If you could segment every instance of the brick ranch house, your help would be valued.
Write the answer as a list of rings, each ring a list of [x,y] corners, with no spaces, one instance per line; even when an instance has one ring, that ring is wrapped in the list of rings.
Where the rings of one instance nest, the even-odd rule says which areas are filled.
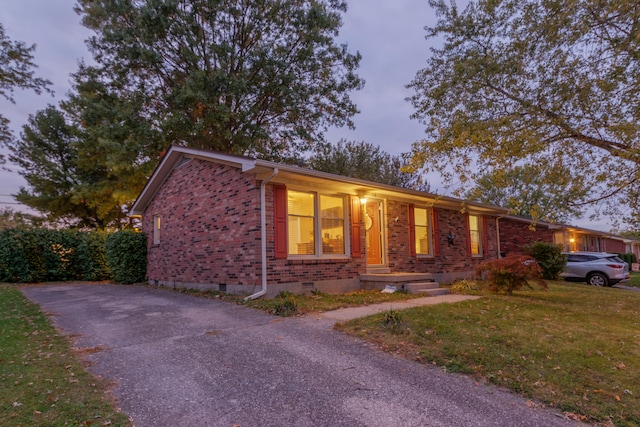
[[[540,221],[535,222],[531,219],[508,215],[500,218],[499,223],[500,247],[504,255],[523,253],[526,246],[531,243],[538,241],[553,243],[561,247],[565,252],[584,251],[621,253],[628,253],[633,251],[632,245],[633,241],[609,233],[561,224],[556,224]]]
[[[148,259],[147,278],[150,284],[220,290],[235,293],[249,293],[252,297],[273,296],[282,290],[300,293],[316,290],[335,293],[367,288],[380,288],[388,284],[408,285],[417,281],[449,282],[472,275],[476,266],[483,261],[497,258],[499,253],[498,218],[508,213],[506,209],[276,163],[204,150],[171,146],[133,205],[130,214],[141,218],[142,230],[148,235]]]

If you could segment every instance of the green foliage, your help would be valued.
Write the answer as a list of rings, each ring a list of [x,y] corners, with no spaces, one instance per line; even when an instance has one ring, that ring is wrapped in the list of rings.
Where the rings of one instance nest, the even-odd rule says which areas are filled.
[[[86,126],[82,129],[60,110],[50,106],[29,118],[29,123],[23,127],[23,132],[20,138],[13,141],[7,145],[11,152],[9,159],[20,167],[20,174],[27,180],[28,187],[19,189],[17,200],[47,215],[50,221],[82,228],[97,228],[102,229],[108,226],[119,228],[126,214],[121,206],[132,201],[136,195],[129,193],[121,199],[112,197],[114,189],[110,186],[107,192],[110,197],[97,197],[104,189],[106,182],[120,183],[129,177],[113,165],[109,168],[103,165],[96,152],[100,147],[99,143],[90,139]],[[128,185],[135,190],[141,189],[141,183],[131,180]]]
[[[403,325],[403,318],[401,312],[397,310],[390,309],[381,313],[382,318],[382,322],[386,327],[395,332],[400,332],[400,329]]]
[[[599,1],[591,0],[562,2],[527,0],[481,0],[470,2],[463,10],[449,0],[429,0],[439,21],[427,30],[427,38],[439,43],[409,86],[416,91],[410,99],[415,109],[414,117],[426,123],[426,137],[413,146],[413,167],[441,172],[448,183],[462,192],[483,175],[499,175],[506,164],[535,167],[542,188],[552,188],[553,198],[573,209],[580,210],[588,203],[607,203],[604,213],[640,219],[640,101],[637,94],[640,83],[637,24],[640,20],[640,10],[635,3],[624,0]]]
[[[105,252],[107,261],[113,280],[119,283],[128,284],[144,282],[146,276],[147,254],[147,240],[145,234],[127,230],[121,230],[108,236],[105,241]]]
[[[330,0],[309,1],[287,0],[230,0],[220,1],[178,0],[170,2],[101,2],[81,0],[76,8],[85,26],[97,32],[88,42],[103,82],[109,82],[119,95],[138,95],[145,100],[145,118],[161,130],[169,141],[182,141],[189,146],[239,154],[248,154],[277,159],[323,139],[322,132],[329,126],[353,125],[351,118],[358,110],[347,94],[362,87],[363,81],[353,72],[359,65],[360,55],[348,53],[347,45],[338,45],[334,40],[342,24],[341,14],[346,11],[346,2]]]
[[[42,256],[44,242],[42,230],[6,229],[0,231],[0,282],[20,282],[25,283],[42,281],[46,279],[47,275]]]
[[[477,281],[466,279],[462,279],[464,280],[459,280],[451,284],[450,289],[453,292],[458,292],[462,293],[479,290],[480,288]]]
[[[347,141],[343,139],[336,144],[324,143],[317,144],[313,153],[307,161],[309,168],[316,170],[401,187],[429,191],[429,186],[419,174],[406,172],[403,170],[409,161],[401,156],[393,156],[383,151],[377,146],[364,142]]]
[[[495,293],[504,292],[508,295],[512,295],[513,291],[526,287],[531,288],[529,281],[534,279],[542,289],[547,289],[547,283],[541,280],[542,274],[542,270],[534,258],[526,255],[510,255],[504,258],[486,261],[479,265],[476,270],[479,277],[484,280],[489,290]]]
[[[618,254],[620,258],[624,261],[629,264],[629,267],[631,270],[631,266],[633,263],[637,263],[637,258],[635,254],[633,253],[626,253],[624,254]]]
[[[566,199],[569,195],[564,192],[566,184],[566,180],[557,180],[551,181],[544,179],[543,172],[537,165],[526,165],[495,169],[477,179],[476,186],[464,194],[467,199],[503,207],[509,208],[511,213],[515,215],[551,222],[566,222],[572,217],[579,216],[582,212],[580,207],[566,203]],[[576,191],[571,193],[571,197],[577,197]]]
[[[12,95],[15,88],[32,90],[39,95],[43,91],[50,91],[48,88],[51,82],[42,78],[34,77],[34,69],[37,66],[32,62],[35,49],[35,45],[29,46],[22,42],[16,41],[12,41],[5,33],[4,26],[0,22],[0,96],[14,103]],[[0,113],[0,144],[8,143],[13,138],[8,126],[8,120]]]
[[[105,263],[104,248],[105,233],[93,232],[83,232],[75,230],[56,230],[37,228],[28,229],[22,228],[0,230],[0,281],[27,283],[49,281],[88,280],[104,280],[109,278],[109,271]]]
[[[558,279],[560,274],[566,265],[566,256],[562,254],[562,249],[557,245],[545,242],[533,242],[525,247],[525,253],[529,255],[535,259],[542,270],[542,279],[550,280],[554,280]]]
[[[285,291],[281,291],[277,296],[273,302],[273,314],[284,317],[288,317],[296,314],[298,310],[295,297],[291,292]]]

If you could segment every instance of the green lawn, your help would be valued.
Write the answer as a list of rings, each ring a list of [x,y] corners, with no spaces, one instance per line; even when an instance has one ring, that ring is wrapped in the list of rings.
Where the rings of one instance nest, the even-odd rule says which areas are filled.
[[[385,350],[422,363],[437,365],[448,371],[467,374],[496,385],[507,387],[517,393],[591,422],[611,423],[616,426],[640,426],[640,292],[608,288],[598,288],[579,283],[551,282],[549,290],[518,291],[512,296],[485,295],[479,300],[462,302],[454,305],[444,304],[385,313],[337,325],[338,329],[376,344]]]
[[[66,339],[58,334],[38,307],[27,300],[16,286],[0,284],[0,426],[131,426],[127,416],[118,411],[106,392],[106,384],[87,373]]]
[[[640,287],[640,273],[638,272],[631,272],[631,277],[629,281],[622,283],[622,285],[629,286]]]

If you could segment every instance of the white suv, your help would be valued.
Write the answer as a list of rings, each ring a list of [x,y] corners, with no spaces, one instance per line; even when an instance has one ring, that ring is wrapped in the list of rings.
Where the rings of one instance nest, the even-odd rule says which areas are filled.
[[[617,283],[629,280],[630,276],[629,271],[629,265],[621,259],[615,254],[600,252],[568,252],[563,254],[567,257],[567,263],[563,272],[559,275],[567,280],[578,281],[586,281],[588,284],[596,286],[611,286]]]

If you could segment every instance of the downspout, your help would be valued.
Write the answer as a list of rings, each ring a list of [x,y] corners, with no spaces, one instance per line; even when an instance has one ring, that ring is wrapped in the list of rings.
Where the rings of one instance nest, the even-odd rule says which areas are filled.
[[[503,215],[496,217],[496,224],[497,244],[497,256],[499,260],[501,257],[501,248],[499,220],[506,217],[508,215]]]
[[[266,232],[266,213],[265,209],[266,201],[266,184],[278,174],[278,168],[274,168],[272,174],[266,179],[262,181],[260,188],[261,219],[261,290],[243,299],[246,301],[256,299],[266,294],[267,290],[267,255]]]

